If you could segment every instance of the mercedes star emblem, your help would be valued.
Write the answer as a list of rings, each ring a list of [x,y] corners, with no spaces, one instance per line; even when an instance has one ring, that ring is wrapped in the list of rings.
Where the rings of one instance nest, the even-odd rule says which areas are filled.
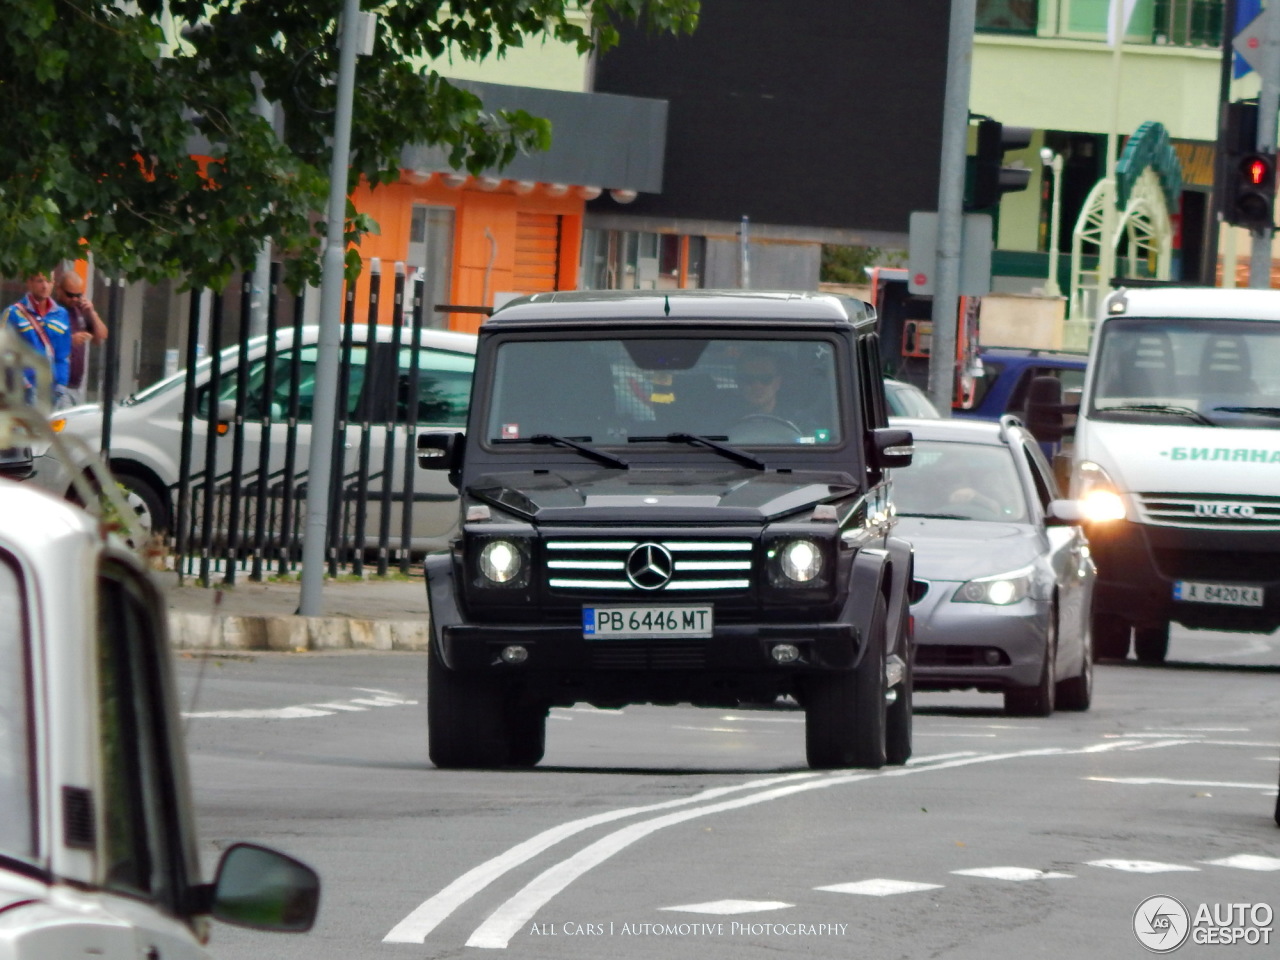
[[[671,553],[662,545],[654,543],[645,543],[637,546],[629,554],[626,563],[627,579],[636,587],[643,590],[656,590],[666,585],[671,579],[674,567]]]

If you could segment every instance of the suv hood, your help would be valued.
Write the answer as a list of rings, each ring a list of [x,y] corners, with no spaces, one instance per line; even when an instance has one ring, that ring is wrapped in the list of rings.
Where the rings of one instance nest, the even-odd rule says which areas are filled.
[[[486,475],[466,490],[469,496],[537,522],[654,522],[761,523],[809,508],[819,503],[843,499],[860,492],[847,473],[832,471],[777,472],[730,468],[695,468],[663,469],[530,471]]]
[[[1255,494],[1273,491],[1280,482],[1280,430],[1226,428],[1177,424],[1161,425],[1117,423],[1090,419],[1086,430],[1077,430],[1076,459],[1087,459],[1102,466],[1122,491],[1139,492],[1157,491],[1183,493]]]

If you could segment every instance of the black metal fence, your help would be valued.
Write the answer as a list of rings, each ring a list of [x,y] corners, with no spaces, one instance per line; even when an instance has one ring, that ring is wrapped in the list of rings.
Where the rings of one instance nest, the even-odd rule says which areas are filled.
[[[193,575],[206,585],[216,576],[231,584],[241,575],[253,580],[294,574],[300,564],[308,493],[308,467],[298,435],[311,419],[310,374],[303,364],[304,349],[316,346],[316,335],[302,324],[306,306],[303,294],[290,295],[280,289],[278,264],[272,266],[263,340],[250,337],[252,274],[245,274],[238,289],[220,294],[192,291],[186,348],[179,476],[169,489],[167,547],[173,551],[180,579]],[[364,331],[357,328],[355,292],[349,285],[344,309],[326,552],[329,574],[409,573],[416,552],[413,540],[413,506],[424,498],[415,491],[415,451],[420,402],[420,358],[426,312],[420,275],[408,277],[398,264],[392,286],[391,325],[377,323],[385,284],[379,269],[371,273]],[[104,397],[103,450],[111,450],[113,390]],[[354,349],[364,349],[358,402],[351,404]],[[249,450],[247,426],[253,428],[257,451]],[[233,297],[239,297],[239,311],[228,309]],[[198,442],[198,424],[205,424],[204,440]],[[408,371],[399,366],[404,352],[408,354]],[[282,326],[282,312],[291,322]]]

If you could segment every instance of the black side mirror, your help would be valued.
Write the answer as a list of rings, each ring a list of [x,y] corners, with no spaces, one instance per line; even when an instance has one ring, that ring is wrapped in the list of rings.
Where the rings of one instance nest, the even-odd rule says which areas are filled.
[[[0,450],[0,475],[15,480],[25,480],[34,474],[34,462],[31,449],[27,447],[14,447]]]
[[[914,451],[912,432],[907,429],[892,428],[879,428],[873,431],[874,466],[880,469],[896,468],[909,466],[912,462]]]
[[[214,882],[209,892],[209,912],[214,918],[239,926],[278,932],[304,932],[312,928],[318,911],[320,883],[317,873],[303,863],[276,851],[252,844],[238,843],[228,848],[221,859]]]
[[[1064,414],[1076,408],[1064,405],[1062,383],[1058,378],[1051,376],[1040,376],[1032,379],[1029,384],[1024,416],[1024,422],[1029,432],[1040,442],[1053,444],[1059,442],[1066,433]]]
[[[460,481],[462,451],[465,443],[465,435],[459,432],[446,433],[436,432],[420,434],[417,439],[417,455],[419,467],[426,470],[448,470],[450,483],[457,487]]]

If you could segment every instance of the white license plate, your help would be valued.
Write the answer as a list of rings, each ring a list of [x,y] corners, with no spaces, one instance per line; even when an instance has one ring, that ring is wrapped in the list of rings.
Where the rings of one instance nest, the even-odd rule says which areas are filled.
[[[713,619],[713,607],[699,606],[583,607],[583,636],[587,639],[679,637],[712,637]]]
[[[1264,590],[1259,587],[1184,581],[1175,581],[1173,591],[1174,599],[1179,601],[1251,607],[1262,607],[1264,603]]]

